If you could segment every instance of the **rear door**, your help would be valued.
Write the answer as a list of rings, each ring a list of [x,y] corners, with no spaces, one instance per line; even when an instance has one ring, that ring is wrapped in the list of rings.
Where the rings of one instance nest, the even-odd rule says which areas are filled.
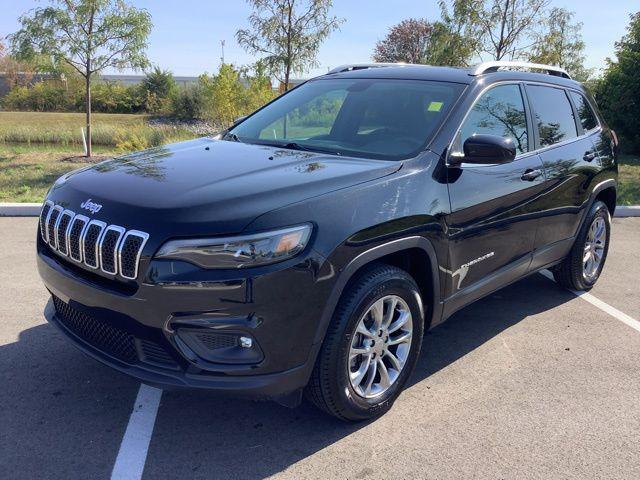
[[[597,174],[599,167],[594,144],[582,127],[568,95],[568,91],[563,88],[545,84],[527,84],[526,89],[535,125],[534,132],[536,146],[544,166],[547,179],[547,186],[543,197],[544,211],[539,224],[534,246],[535,254],[531,268],[537,268],[562,257],[566,254],[576,233],[589,198],[589,187],[592,177]]]
[[[458,299],[449,303],[454,310],[474,299],[524,274],[528,270],[541,206],[537,200],[545,180],[542,163],[533,150],[530,119],[526,111],[526,103],[523,88],[519,83],[502,83],[491,87],[480,94],[464,120],[452,144],[449,155],[462,155],[463,141],[475,134],[489,134],[512,138],[517,148],[517,157],[512,163],[479,165],[465,163],[447,169],[451,211],[448,217],[451,276],[450,294]]]

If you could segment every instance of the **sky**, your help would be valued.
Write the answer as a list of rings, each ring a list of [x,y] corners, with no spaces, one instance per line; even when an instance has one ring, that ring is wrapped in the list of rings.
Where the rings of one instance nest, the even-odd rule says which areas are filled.
[[[250,9],[244,0],[181,0],[177,1],[159,0],[128,0],[132,5],[149,10],[154,25],[149,41],[148,56],[152,64],[171,70],[176,75],[198,75],[204,72],[215,73],[220,65],[221,51],[220,41],[225,40],[225,62],[241,65],[253,63],[256,59],[242,50],[235,41],[235,31],[246,26]],[[333,14],[346,19],[339,30],[323,43],[318,56],[319,67],[306,72],[302,78],[321,74],[338,65],[371,61],[371,54],[376,42],[384,37],[389,28],[404,19],[414,17],[436,20],[438,16],[437,0],[397,0],[387,1],[365,0],[334,0]],[[552,0],[552,5],[566,8],[576,13],[576,20],[583,23],[583,37],[586,44],[586,67],[599,69],[605,66],[605,59],[614,55],[614,42],[624,36],[630,13],[640,9],[640,0]],[[46,0],[0,0],[0,37],[18,30],[18,17],[29,10],[47,4]]]

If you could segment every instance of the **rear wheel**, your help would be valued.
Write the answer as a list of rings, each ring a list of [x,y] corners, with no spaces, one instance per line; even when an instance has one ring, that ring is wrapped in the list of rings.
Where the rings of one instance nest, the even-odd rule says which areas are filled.
[[[591,208],[583,225],[569,254],[562,263],[553,269],[553,274],[556,281],[567,288],[575,290],[589,290],[595,285],[601,273],[605,263],[609,247],[610,231],[610,214],[605,204],[597,200]]]
[[[322,410],[344,420],[363,420],[381,415],[387,411],[401,392],[417,361],[423,335],[424,319],[419,290],[415,282],[409,274],[395,267],[379,264],[365,270],[345,291],[334,314],[306,392],[308,398]]]

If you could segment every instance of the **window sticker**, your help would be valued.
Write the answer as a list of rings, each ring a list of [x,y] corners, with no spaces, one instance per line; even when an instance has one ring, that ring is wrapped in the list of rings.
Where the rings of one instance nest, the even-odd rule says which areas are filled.
[[[428,106],[428,111],[433,112],[440,112],[443,106],[443,102],[436,102],[432,101]]]

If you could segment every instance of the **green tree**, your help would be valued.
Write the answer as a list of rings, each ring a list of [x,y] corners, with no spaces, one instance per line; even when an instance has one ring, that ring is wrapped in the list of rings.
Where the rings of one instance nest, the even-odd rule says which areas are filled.
[[[528,57],[529,62],[556,65],[564,68],[570,73],[572,77],[580,81],[587,81],[591,75],[591,71],[584,67],[585,56],[584,52],[585,46],[582,36],[582,23],[577,23],[573,20],[575,13],[562,8],[555,7],[551,9],[544,23],[542,32],[538,34],[536,43]]]
[[[268,76],[266,66],[261,62],[257,62],[253,67],[251,71],[245,71],[243,74],[246,86],[243,96],[243,110],[240,114],[247,114],[252,112],[263,106],[274,98],[275,94],[272,88],[270,76]]]
[[[145,107],[148,112],[155,113],[167,113],[174,101],[178,93],[178,86],[171,72],[167,70],[163,70],[156,66],[153,70],[147,72],[145,77],[141,83],[141,87],[144,98]]]
[[[243,86],[240,80],[240,72],[233,65],[224,63],[221,66],[217,75],[209,76],[205,74],[199,78],[199,82],[202,87],[205,98],[205,106],[204,104],[205,115],[217,125],[221,127],[228,126],[240,115],[243,92]]]
[[[254,10],[249,18],[250,28],[237,30],[236,35],[237,42],[250,53],[262,56],[262,61],[272,74],[284,83],[286,91],[289,86],[291,73],[303,73],[306,68],[317,66],[317,53],[322,42],[334,31],[338,29],[343,20],[329,14],[333,0],[247,0]]]
[[[601,80],[595,88],[595,93],[602,112],[607,121],[621,137],[621,144],[624,149],[634,152],[640,152],[640,89],[640,27],[640,11],[630,15],[630,22],[627,28],[627,34],[615,44],[615,60],[607,59],[607,67]]]
[[[480,37],[477,12],[482,9],[484,4],[484,0],[440,0],[441,20],[434,23],[433,30],[425,57],[425,63],[432,65],[453,66],[468,66],[479,49]]]
[[[120,0],[50,0],[50,6],[38,8],[20,17],[21,29],[9,37],[14,55],[21,59],[29,59],[41,55],[52,57],[56,63],[66,63],[76,70],[85,80],[85,106],[87,130],[87,156],[91,156],[91,80],[93,75],[108,67],[119,69],[128,68],[144,68],[149,64],[145,54],[147,38],[152,26],[149,13],[145,10],[135,8]]]

